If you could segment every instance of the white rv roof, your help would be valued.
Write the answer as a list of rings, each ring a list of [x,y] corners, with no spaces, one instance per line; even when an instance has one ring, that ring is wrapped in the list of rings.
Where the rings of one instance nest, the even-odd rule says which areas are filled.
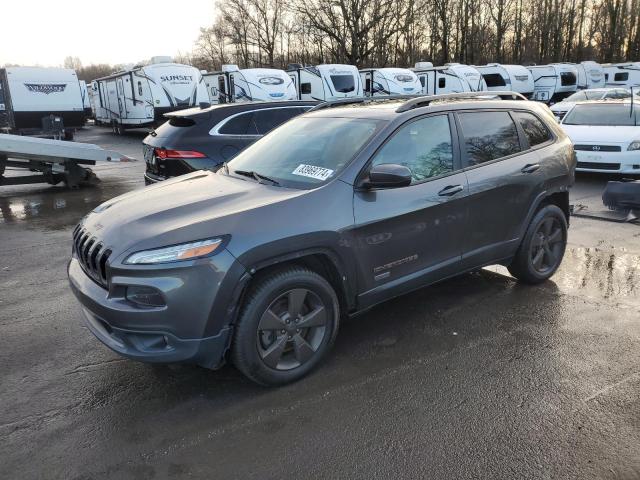
[[[358,72],[357,67],[352,65],[344,64],[320,64],[315,67],[322,73],[329,73],[327,74],[336,73],[353,73],[357,74]]]
[[[46,81],[68,81],[72,78],[77,79],[76,73],[74,69],[46,67],[6,67],[7,74],[11,75],[13,79],[39,80]]]

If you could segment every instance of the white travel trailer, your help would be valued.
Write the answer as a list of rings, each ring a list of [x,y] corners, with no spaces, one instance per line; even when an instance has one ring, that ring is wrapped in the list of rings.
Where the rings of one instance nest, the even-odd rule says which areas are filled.
[[[619,86],[624,87],[636,87],[640,86],[640,62],[628,62],[630,63],[609,64],[603,66],[606,86],[611,87]]]
[[[534,93],[532,99],[547,103],[554,103],[561,100],[577,90],[577,83],[578,71],[575,65],[558,63],[546,65],[535,65],[527,67],[531,72],[534,80]]]
[[[85,114],[85,119],[92,117],[92,110],[90,97],[87,85],[85,81],[79,81],[82,101]]]
[[[210,103],[200,71],[194,67],[186,65],[173,63],[170,57],[152,57],[150,65],[138,66],[126,71],[122,71],[96,80],[98,99],[96,111],[96,122],[113,125],[114,133],[120,134],[124,129],[151,126],[164,121],[163,115],[169,112],[196,106],[202,103]]]
[[[69,139],[73,137],[74,130],[83,126],[85,121],[85,115],[81,91],[80,83],[74,70],[61,68],[25,67],[10,67],[0,70],[0,89],[3,93],[0,102],[4,107],[4,124],[0,126],[12,133],[29,134],[39,134],[43,129],[43,119],[52,115],[62,118],[65,138]]]
[[[210,103],[229,103],[255,101],[274,101],[293,100],[297,99],[297,93],[292,79],[283,70],[266,68],[239,69],[237,65],[222,65],[222,71],[204,74],[204,83],[206,87]]]
[[[584,61],[575,65],[578,73],[577,86],[578,89],[588,89],[601,88],[605,87],[605,75],[604,68],[599,64],[593,61]]]
[[[480,72],[473,67],[457,63],[449,63],[444,66],[434,67],[431,62],[418,62],[412,70],[417,75],[422,87],[422,93],[429,95],[475,91],[482,91],[486,90],[486,84]]]
[[[361,81],[364,87],[364,96],[371,96],[408,95],[417,95],[422,93],[422,87],[416,74],[409,69],[399,68],[370,68],[360,70]]]
[[[486,89],[490,91],[513,91],[521,94],[528,98],[532,97],[534,90],[534,81],[531,72],[526,68],[520,65],[514,65],[493,63],[482,66],[474,66],[481,74],[486,84]]]
[[[357,67],[343,64],[325,64],[304,67],[297,64],[289,65],[287,73],[293,81],[297,92],[297,100],[316,100],[323,101],[354,97],[360,97],[364,95],[362,83]]]

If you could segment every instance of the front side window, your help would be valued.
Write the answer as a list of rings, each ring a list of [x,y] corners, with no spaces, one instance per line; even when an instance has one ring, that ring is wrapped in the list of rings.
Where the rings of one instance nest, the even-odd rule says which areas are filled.
[[[614,81],[628,81],[629,75],[629,73],[627,72],[622,72],[618,73],[615,73],[614,77]]]
[[[469,165],[476,165],[520,152],[520,145],[516,127],[508,112],[471,112],[458,114],[462,128]]]
[[[355,156],[385,122],[379,120],[346,118],[307,117],[302,116],[293,119],[270,133],[241,152],[228,165],[231,175],[236,171],[254,172],[277,181],[283,187],[307,189],[316,187],[331,180],[350,163]]]
[[[575,73],[571,72],[561,72],[560,75],[561,81],[561,85],[564,86],[571,86],[576,84],[577,80]]]
[[[453,149],[449,121],[447,115],[439,115],[416,120],[400,128],[375,156],[372,165],[389,164],[399,164],[408,167],[412,173],[412,184],[420,183],[430,178],[439,176],[453,171]]]
[[[504,87],[506,84],[504,79],[500,74],[496,73],[490,73],[488,74],[483,74],[483,77],[488,87]]]
[[[340,93],[346,93],[351,92],[355,90],[355,80],[353,75],[329,75],[336,91]]]
[[[530,148],[546,142],[552,138],[549,131],[542,121],[532,114],[523,112],[516,112],[514,115],[522,128],[528,141]]]

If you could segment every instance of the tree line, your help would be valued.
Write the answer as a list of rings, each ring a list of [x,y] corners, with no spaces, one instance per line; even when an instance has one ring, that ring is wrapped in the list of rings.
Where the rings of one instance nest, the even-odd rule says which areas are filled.
[[[640,0],[237,0],[216,3],[217,12],[211,26],[202,29],[192,54],[180,56],[180,60],[210,71],[219,69],[222,64],[235,63],[245,68],[268,66],[284,68],[289,64],[348,63],[359,67],[374,66],[412,66],[415,62],[425,60],[440,65],[454,61],[469,64],[482,64],[490,62],[525,64],[568,61],[575,62],[590,59],[605,63],[640,59]]]

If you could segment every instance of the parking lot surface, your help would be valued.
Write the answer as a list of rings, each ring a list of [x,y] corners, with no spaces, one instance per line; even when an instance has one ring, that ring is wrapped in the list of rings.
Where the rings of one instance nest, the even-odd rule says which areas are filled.
[[[0,188],[0,478],[41,479],[266,478],[586,478],[640,479],[640,226],[573,217],[565,260],[553,280],[537,287],[520,286],[499,267],[491,267],[400,297],[344,323],[329,359],[310,377],[279,390],[256,387],[229,366],[214,372],[191,366],[152,366],[125,360],[103,346],[84,326],[80,309],[68,286],[65,268],[71,252],[71,229],[86,213],[106,199],[143,186],[144,162],[96,166],[101,185],[73,190],[45,185]],[[114,138],[108,129],[91,127],[78,134],[77,140],[98,144],[141,159],[141,131]],[[607,176],[579,176],[571,201],[596,208]]]

